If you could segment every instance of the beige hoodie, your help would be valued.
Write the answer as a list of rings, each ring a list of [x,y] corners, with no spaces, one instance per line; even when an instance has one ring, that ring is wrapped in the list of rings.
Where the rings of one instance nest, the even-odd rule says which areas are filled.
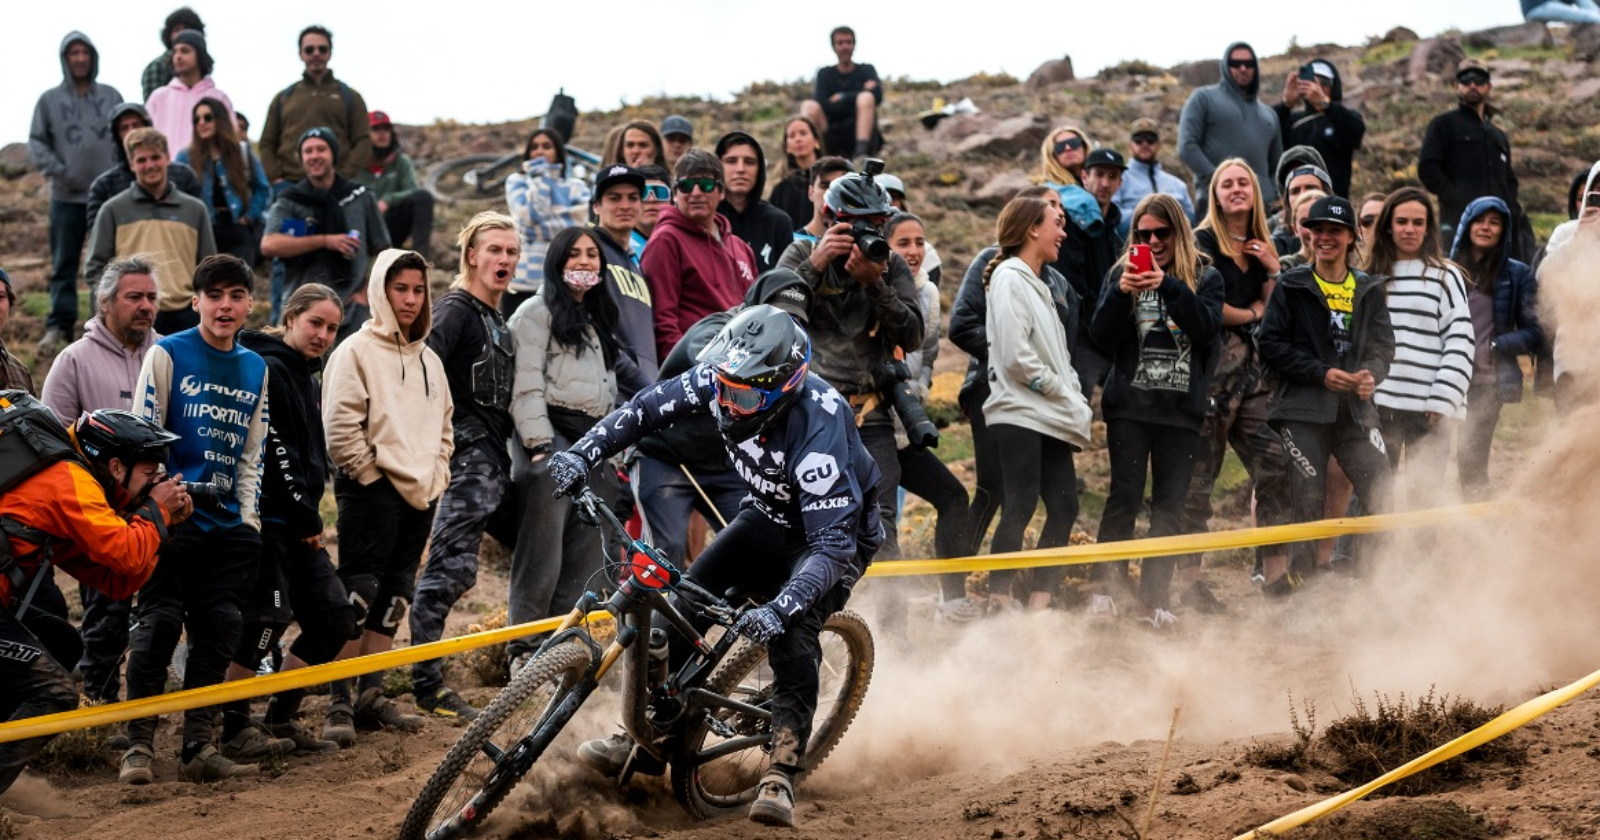
[[[454,449],[452,423],[453,404],[440,358],[424,343],[431,328],[431,301],[426,301],[409,337],[401,335],[383,287],[390,265],[406,251],[388,248],[377,257],[370,272],[367,293],[372,316],[362,329],[336,348],[326,366],[323,379],[323,419],[329,456],[335,467],[365,486],[386,476],[409,505],[423,511],[443,493],[450,476],[449,461]]]

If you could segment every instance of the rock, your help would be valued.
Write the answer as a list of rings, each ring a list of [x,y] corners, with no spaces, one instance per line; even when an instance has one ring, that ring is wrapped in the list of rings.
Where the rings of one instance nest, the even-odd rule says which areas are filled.
[[[32,168],[26,143],[12,143],[0,148],[0,177],[9,180],[14,180],[27,174]]]
[[[976,189],[971,196],[971,202],[979,205],[1002,206],[1023,189],[1033,184],[1027,174],[1019,170],[1008,170],[995,175]]]
[[[1049,130],[1049,125],[1045,117],[1029,113],[996,121],[986,129],[975,131],[953,144],[952,150],[955,154],[1006,157],[1036,152]]]
[[[1305,792],[1309,790],[1309,785],[1304,779],[1297,775],[1288,775],[1283,780],[1286,785],[1297,792]]]
[[[1491,73],[1497,84],[1502,77],[1514,75],[1524,75],[1533,71],[1534,66],[1532,62],[1522,59],[1498,59],[1489,62]]]
[[[1452,78],[1460,61],[1465,57],[1465,52],[1459,43],[1452,38],[1441,37],[1426,40],[1418,44],[1411,54],[1406,73],[1408,80],[1415,82],[1422,80],[1429,75]]]
[[[1413,42],[1420,40],[1419,36],[1415,31],[1403,26],[1397,26],[1388,31],[1380,40],[1379,43]]]
[[[1573,60],[1583,62],[1592,62],[1600,58],[1600,26],[1588,25],[1570,27],[1569,32]]]
[[[1600,77],[1591,77],[1580,82],[1573,87],[1569,93],[1569,101],[1578,102],[1589,100],[1600,94]]]
[[[1174,67],[1169,71],[1184,87],[1193,88],[1217,83],[1220,79],[1218,61],[1214,59],[1197,61]]]
[[[1548,48],[1554,46],[1554,39],[1546,25],[1541,22],[1528,22],[1518,25],[1493,28],[1465,35],[1466,44],[1481,49],[1502,49]]]
[[[1546,65],[1546,71],[1559,75],[1571,82],[1589,76],[1590,70],[1586,63],[1575,61],[1564,61],[1562,62],[1553,62]]]
[[[1071,56],[1067,55],[1060,59],[1048,61],[1038,67],[1028,78],[1025,83],[1025,89],[1032,91],[1045,90],[1076,79],[1074,72]]]

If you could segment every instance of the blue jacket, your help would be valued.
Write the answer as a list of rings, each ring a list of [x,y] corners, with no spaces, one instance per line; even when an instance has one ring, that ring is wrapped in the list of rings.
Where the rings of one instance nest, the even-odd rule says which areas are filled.
[[[1502,234],[1503,265],[1494,282],[1494,348],[1497,385],[1501,402],[1519,402],[1523,391],[1523,377],[1518,357],[1524,355],[1539,359],[1544,348],[1545,336],[1538,317],[1537,282],[1533,270],[1526,264],[1511,257],[1514,232],[1510,221],[1513,217],[1506,202],[1494,196],[1476,198],[1468,204],[1459,221],[1450,253],[1451,260],[1460,263],[1470,226],[1478,217],[1491,210],[1499,211],[1507,221]]]
[[[259,225],[263,219],[271,198],[271,187],[261,163],[254,155],[248,155],[248,162],[251,166],[250,179],[250,200],[247,208],[234,189],[220,160],[213,159],[210,167],[213,171],[197,176],[200,186],[200,192],[198,196],[212,213],[214,224],[216,220],[213,194],[215,184],[219,179],[222,184],[226,203],[235,221],[247,221]],[[188,148],[178,151],[174,163],[192,169]]]

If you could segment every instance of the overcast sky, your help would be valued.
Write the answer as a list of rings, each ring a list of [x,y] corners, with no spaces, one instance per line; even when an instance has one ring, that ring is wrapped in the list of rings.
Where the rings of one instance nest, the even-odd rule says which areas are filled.
[[[320,22],[334,33],[333,71],[399,123],[424,124],[440,119],[497,123],[539,114],[562,85],[583,110],[605,110],[655,94],[725,97],[758,80],[811,79],[818,67],[832,62],[827,32],[845,22],[858,31],[857,60],[873,63],[885,78],[953,80],[984,71],[1025,76],[1044,61],[1070,53],[1079,76],[1135,57],[1161,66],[1218,55],[1230,40],[1248,40],[1264,53],[1280,53],[1296,35],[1301,43],[1357,43],[1402,24],[1426,36],[1455,27],[1467,30],[1520,22],[1516,0],[1340,0],[1336,3],[1270,2],[1025,2],[1019,0],[949,3],[834,3],[812,24],[796,10],[818,5],[748,0],[619,0],[605,5],[483,0],[466,4],[351,0],[317,3],[201,2],[192,4],[205,21],[216,83],[259,129],[269,99],[300,76],[295,36],[304,25]],[[38,94],[60,82],[59,41],[69,30],[82,30],[95,42],[101,57],[99,80],[136,100],[141,69],[162,51],[158,30],[176,3],[141,0],[7,1],[8,47],[0,53],[0,143],[25,140]]]

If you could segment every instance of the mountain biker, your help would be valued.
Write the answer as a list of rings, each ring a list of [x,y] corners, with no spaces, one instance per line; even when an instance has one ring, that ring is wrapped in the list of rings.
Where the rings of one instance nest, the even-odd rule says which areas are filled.
[[[716,419],[729,458],[751,491],[747,504],[695,562],[687,577],[710,591],[721,592],[735,586],[771,596],[771,601],[744,613],[732,630],[766,646],[774,675],[772,763],[761,781],[749,818],[763,824],[793,826],[794,777],[803,770],[805,750],[818,700],[819,631],[829,615],[841,609],[885,537],[878,507],[879,469],[860,439],[848,402],[820,377],[810,372],[811,344],[807,334],[789,314],[771,305],[758,305],[737,315],[699,356],[699,363],[678,377],[658,383],[606,417],[570,449],[550,456],[550,472],[558,493],[575,494],[590,468],[646,436],[692,416],[709,413]],[[626,735],[582,744],[579,758],[606,775],[617,776],[635,745]],[[671,645],[669,661],[675,670],[691,653],[682,643]],[[774,562],[752,562],[752,558],[781,558]]]
[[[182,482],[162,477],[169,447],[178,437],[125,410],[102,410],[81,416],[69,432],[76,452],[42,469],[0,497],[0,521],[4,524],[5,572],[0,577],[0,718],[9,721],[70,710],[78,705],[78,692],[67,670],[75,664],[81,645],[72,626],[34,605],[22,606],[44,559],[114,599],[131,596],[150,576],[169,527],[186,520],[194,507]],[[53,735],[0,744],[0,793],[10,787],[30,759],[39,754]]]

